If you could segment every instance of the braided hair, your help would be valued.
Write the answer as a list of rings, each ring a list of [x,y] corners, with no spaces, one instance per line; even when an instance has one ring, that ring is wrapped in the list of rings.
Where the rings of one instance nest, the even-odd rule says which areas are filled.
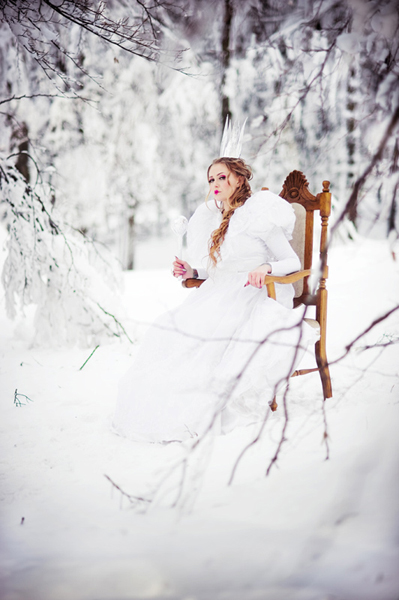
[[[215,266],[220,256],[220,248],[226,234],[230,220],[236,209],[244,204],[251,195],[251,189],[249,181],[252,177],[252,173],[251,169],[243,160],[239,158],[222,157],[214,160],[207,170],[208,178],[210,168],[216,164],[223,164],[235,175],[240,178],[241,182],[239,186],[234,191],[229,199],[229,208],[226,210],[222,209],[222,221],[219,227],[212,233],[209,244],[209,255],[212,262]]]

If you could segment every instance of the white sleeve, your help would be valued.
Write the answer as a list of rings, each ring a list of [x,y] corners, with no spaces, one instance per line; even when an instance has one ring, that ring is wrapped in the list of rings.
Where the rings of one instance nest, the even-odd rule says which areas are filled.
[[[293,250],[282,229],[276,226],[268,236],[266,242],[268,247],[274,256],[276,260],[268,263],[272,269],[271,273],[278,276],[286,275],[293,272],[300,270],[301,266],[299,258]]]
[[[198,275],[200,279],[204,279],[208,278],[208,270],[209,255],[208,242],[213,231],[219,227],[221,218],[221,214],[212,201],[207,204],[204,203],[200,205],[192,216],[189,221],[187,233],[187,249],[188,253],[187,260],[190,265],[198,270]]]
[[[205,269],[201,268],[197,268],[198,276],[199,279],[207,279],[209,277],[208,273]]]

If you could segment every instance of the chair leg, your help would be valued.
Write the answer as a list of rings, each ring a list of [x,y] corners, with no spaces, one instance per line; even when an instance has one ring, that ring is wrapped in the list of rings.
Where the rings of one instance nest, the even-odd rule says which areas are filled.
[[[320,286],[317,293],[316,318],[320,325],[320,339],[315,345],[315,349],[316,361],[319,369],[323,390],[324,399],[331,398],[332,396],[332,389],[326,350],[326,337],[327,315],[327,298],[328,294],[325,285],[325,279],[323,278],[320,282]]]
[[[331,398],[332,396],[332,389],[331,380],[326,352],[325,346],[318,341],[315,346],[315,350],[316,360],[319,370],[323,391],[324,399]]]

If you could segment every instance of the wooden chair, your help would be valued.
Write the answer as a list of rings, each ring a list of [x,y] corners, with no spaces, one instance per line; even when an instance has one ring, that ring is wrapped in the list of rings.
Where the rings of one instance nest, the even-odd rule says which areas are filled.
[[[275,283],[284,284],[293,284],[295,289],[294,308],[304,305],[309,306],[315,306],[315,319],[305,319],[311,326],[320,327],[320,339],[315,345],[316,368],[298,370],[293,373],[292,377],[319,371],[323,390],[324,399],[332,397],[332,389],[326,350],[327,300],[326,281],[328,277],[327,254],[327,239],[328,221],[331,211],[331,195],[328,181],[323,181],[323,191],[315,196],[308,190],[308,183],[303,173],[299,171],[292,171],[287,177],[279,195],[292,204],[296,214],[296,222],[291,243],[301,262],[301,270],[286,276],[266,275],[265,282],[269,297],[276,299]],[[309,279],[311,274],[313,259],[314,231],[314,216],[315,210],[319,212],[321,220],[321,228],[319,254],[320,262],[317,277],[316,292],[312,293]],[[186,288],[199,287],[204,280],[196,279],[188,279],[182,283]],[[274,412],[277,408],[276,397],[270,405]]]
[[[326,350],[327,302],[328,293],[326,287],[326,281],[328,277],[327,254],[327,241],[328,221],[331,211],[331,194],[329,190],[330,181],[323,181],[323,191],[315,196],[308,190],[308,183],[303,173],[299,171],[293,171],[287,177],[279,195],[292,204],[296,214],[296,222],[291,243],[301,262],[301,271],[285,276],[280,277],[271,275],[265,276],[265,283],[270,297],[276,299],[275,282],[284,284],[293,283],[295,288],[294,308],[302,305],[315,306],[315,319],[305,319],[309,324],[320,328],[320,339],[315,345],[315,353],[317,368],[296,370],[292,376],[304,375],[312,372],[319,371],[323,390],[324,399],[332,397],[332,389]],[[321,223],[319,254],[320,262],[317,277],[317,285],[314,295],[310,287],[309,278],[311,274],[313,258],[314,228],[314,212],[319,211]],[[276,411],[277,405],[275,397],[270,408]]]

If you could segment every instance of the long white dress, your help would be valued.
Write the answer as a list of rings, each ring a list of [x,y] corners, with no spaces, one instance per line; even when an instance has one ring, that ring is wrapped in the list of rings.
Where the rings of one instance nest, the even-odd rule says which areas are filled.
[[[238,425],[243,425],[263,419],[276,392],[287,380],[309,342],[315,342],[315,332],[301,320],[301,311],[292,309],[293,287],[288,285],[276,286],[277,301],[269,298],[265,286],[261,289],[245,285],[249,271],[266,262],[272,265],[273,273],[280,275],[299,269],[299,261],[289,244],[295,220],[294,212],[289,204],[271,192],[263,191],[253,195],[232,216],[221,250],[221,257],[216,267],[209,267],[207,246],[210,235],[220,224],[222,214],[210,202],[199,207],[190,220],[188,231],[188,248],[193,266],[197,266],[201,276],[209,276],[200,288],[191,290],[182,305],[158,318],[147,333],[135,362],[120,383],[113,428],[119,434],[135,440],[157,442],[185,439],[205,433],[212,422],[214,431],[218,428],[226,432]]]

